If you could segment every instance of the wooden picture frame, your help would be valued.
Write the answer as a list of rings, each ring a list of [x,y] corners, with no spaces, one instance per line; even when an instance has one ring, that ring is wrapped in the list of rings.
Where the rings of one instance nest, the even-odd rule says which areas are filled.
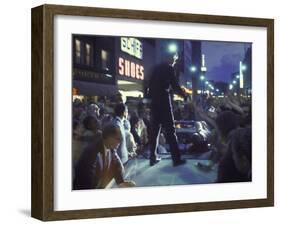
[[[242,208],[274,206],[274,88],[274,19],[268,19],[205,15],[131,10],[99,8],[68,6],[52,5],[43,5],[32,9],[32,123],[32,205],[31,209],[32,217],[45,221],[56,220],[108,217],[150,214],[157,214],[181,212]],[[91,17],[133,19],[159,21],[199,23],[222,25],[232,25],[262,27],[267,29],[267,143],[267,198],[259,199],[189,203],[184,203],[161,205],[114,208],[83,209],[79,210],[54,211],[54,140],[53,136],[54,130],[54,34],[54,15],[84,16]]]

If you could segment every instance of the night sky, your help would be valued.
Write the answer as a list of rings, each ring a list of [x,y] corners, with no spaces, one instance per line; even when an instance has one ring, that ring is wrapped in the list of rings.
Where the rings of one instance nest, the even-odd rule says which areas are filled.
[[[205,54],[205,63],[207,68],[206,77],[207,80],[211,80],[229,82],[230,80],[230,75],[234,72],[239,71],[239,61],[243,61],[247,48],[252,47],[250,43],[223,42],[206,41],[202,41],[202,54]]]

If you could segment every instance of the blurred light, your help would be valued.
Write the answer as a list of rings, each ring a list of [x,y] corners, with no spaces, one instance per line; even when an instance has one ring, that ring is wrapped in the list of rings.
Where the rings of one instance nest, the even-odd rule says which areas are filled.
[[[207,71],[207,67],[205,65],[205,56],[203,53],[201,56],[201,70],[202,72],[206,72]]]
[[[243,64],[242,65],[241,67],[243,68],[241,68],[243,72],[244,71],[247,70],[247,66]]]
[[[204,80],[205,78],[202,74],[200,77],[200,80]]]
[[[209,84],[208,80],[207,82],[206,80],[205,84]]]
[[[207,70],[207,68],[205,67],[201,67],[201,71],[204,72],[208,71]]]
[[[169,52],[174,53],[177,51],[177,45],[174,43],[173,43],[168,46]]]
[[[230,91],[233,87],[233,85],[231,83],[229,86]]]
[[[237,80],[240,76],[238,75],[236,75]]]
[[[219,89],[216,89],[216,92],[219,92]]]
[[[234,80],[233,83],[234,84],[238,83]]]
[[[234,96],[237,96],[237,93],[235,91]]]
[[[241,88],[244,88],[243,70],[245,70],[245,64],[244,66],[241,60],[239,63],[239,68],[240,76],[239,81],[240,79],[239,83],[239,87]]]
[[[197,68],[195,66],[191,66],[190,69],[191,72],[196,72]]]
[[[181,88],[185,93],[192,94],[192,89],[189,89],[183,86],[181,86]]]
[[[239,80],[239,84],[240,88],[243,88],[244,86],[244,81],[243,77],[244,77],[241,71],[240,79]]]

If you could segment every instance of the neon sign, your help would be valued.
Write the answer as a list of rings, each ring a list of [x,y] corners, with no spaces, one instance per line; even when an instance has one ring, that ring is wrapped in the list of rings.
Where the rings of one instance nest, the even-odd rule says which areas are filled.
[[[121,50],[126,53],[139,59],[142,59],[143,57],[143,49],[142,44],[139,40],[135,38],[131,38],[121,37]]]
[[[121,57],[119,57],[118,66],[119,64],[119,74],[127,77],[134,78],[140,80],[144,80],[144,68],[142,65],[132,62]]]

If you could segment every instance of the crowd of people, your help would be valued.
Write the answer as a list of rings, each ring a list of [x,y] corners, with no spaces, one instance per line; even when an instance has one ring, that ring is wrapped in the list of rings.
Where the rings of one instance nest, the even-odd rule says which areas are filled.
[[[252,174],[251,169],[252,155],[251,140],[251,99],[239,94],[235,96],[230,93],[222,97],[208,95],[207,93],[199,95],[192,100],[179,85],[173,69],[174,62],[169,62],[167,58],[167,62],[156,66],[149,81],[149,92],[150,104],[144,103],[140,97],[137,103],[133,104],[129,102],[125,103],[121,95],[117,95],[114,101],[104,97],[100,98],[97,102],[75,99],[73,103],[73,181],[73,189],[82,189],[105,188],[113,178],[120,188],[135,186],[134,181],[125,181],[124,167],[129,160],[148,151],[149,165],[153,166],[161,161],[160,153],[168,147],[173,166],[185,165],[186,161],[180,149],[174,120],[194,121],[195,132],[193,133],[189,142],[191,143],[190,152],[199,152],[210,151],[209,164],[205,165],[199,162],[197,166],[201,170],[211,170],[216,166],[218,170],[217,182],[234,182],[251,181]],[[177,94],[183,97],[184,101],[175,103],[172,98],[173,94]]]
[[[126,181],[124,178],[124,166],[129,160],[143,154],[149,147],[149,140],[151,128],[150,107],[142,103],[141,98],[138,104],[132,105],[129,104],[130,108],[122,102],[110,103],[106,106],[103,102],[83,101],[76,99],[73,103],[73,183],[73,189],[105,188],[110,181],[114,178],[117,184],[121,187],[135,186],[134,181]],[[201,95],[196,102],[188,101],[176,104],[174,107],[175,120],[195,120],[196,131],[191,140],[192,144],[190,151],[200,152],[203,150],[207,150],[211,152],[209,164],[203,164],[199,162],[197,166],[200,170],[212,170],[216,165],[218,169],[217,182],[232,182],[251,181],[251,101],[249,98],[229,96],[223,98],[213,97],[206,95]],[[158,152],[161,153],[166,146],[167,142],[163,133],[167,131],[161,131],[159,138]],[[115,141],[115,146],[111,144]]]
[[[131,159],[140,154],[148,144],[148,132],[149,112],[140,106],[136,106],[134,111],[129,111],[128,106],[120,101],[107,103],[106,107],[103,102],[96,103],[92,101],[81,101],[77,98],[73,103],[73,146],[72,151],[73,179],[73,189],[105,188],[108,183],[114,178],[117,184],[122,187],[127,186],[134,186],[134,182],[124,182],[124,165]],[[115,140],[115,145],[109,145],[112,139]],[[102,168],[105,164],[108,168]]]
[[[207,124],[211,132],[208,141],[212,146],[211,164],[207,165],[198,164],[198,166],[203,169],[209,170],[216,165],[218,166],[218,173],[217,182],[240,182],[251,181],[252,177],[252,173],[251,169],[252,163],[252,149],[251,110],[251,98],[240,96],[234,96],[230,94],[228,96],[221,98],[215,98],[203,96],[201,100],[199,100],[197,104],[194,104],[195,112],[197,120],[204,120]]]

